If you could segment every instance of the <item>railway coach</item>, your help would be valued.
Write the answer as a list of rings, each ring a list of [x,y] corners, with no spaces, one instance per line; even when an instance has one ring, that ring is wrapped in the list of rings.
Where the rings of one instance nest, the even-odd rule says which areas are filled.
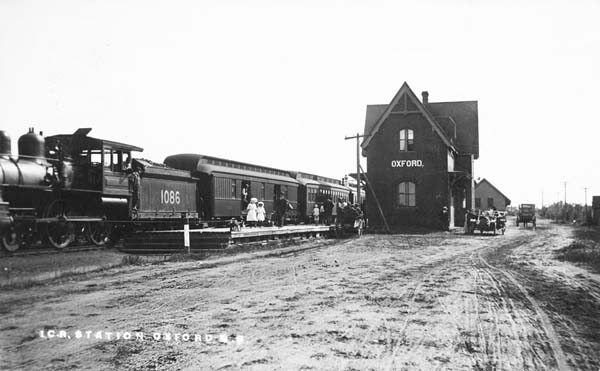
[[[289,210],[286,215],[286,219],[293,223],[298,222],[298,191],[300,183],[295,179],[291,178],[287,171],[268,167],[197,154],[175,154],[167,157],[164,162],[167,166],[182,170],[190,171],[193,176],[198,179],[198,193],[199,199],[198,208],[201,218],[205,220],[227,220],[246,215],[246,208],[252,197],[263,202],[268,216],[274,211],[275,201],[282,195],[289,201],[293,209]]]
[[[343,199],[353,204],[355,198],[354,191],[350,188],[341,184],[338,180],[317,175],[300,172],[289,171],[289,175],[299,182],[298,199],[298,214],[300,221],[309,222],[312,215],[312,209],[315,203],[321,204],[330,197],[334,205],[338,199]],[[333,218],[337,216],[337,209],[335,206],[332,213]]]

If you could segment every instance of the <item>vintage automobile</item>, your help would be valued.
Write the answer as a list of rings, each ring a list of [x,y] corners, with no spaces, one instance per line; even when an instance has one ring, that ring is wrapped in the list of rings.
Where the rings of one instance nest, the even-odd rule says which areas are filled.
[[[466,213],[465,222],[465,234],[473,234],[478,229],[481,235],[484,232],[492,232],[495,236],[500,230],[504,235],[506,222],[506,217],[494,210],[484,211],[476,211],[470,210]]]
[[[517,213],[516,222],[517,228],[521,223],[527,228],[527,223],[531,223],[535,229],[536,225],[535,204],[521,204]]]
[[[497,233],[497,219],[495,213],[492,211],[487,211],[479,213],[478,221],[476,227],[482,235],[484,231],[491,231],[495,236]]]

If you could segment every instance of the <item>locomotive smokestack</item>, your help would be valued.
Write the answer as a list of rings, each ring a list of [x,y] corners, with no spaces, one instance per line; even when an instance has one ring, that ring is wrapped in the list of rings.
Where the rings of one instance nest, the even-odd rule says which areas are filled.
[[[428,104],[428,100],[429,94],[427,91],[423,91],[422,94],[422,103],[424,104]]]
[[[0,156],[10,156],[11,154],[11,138],[6,131],[0,130]]]

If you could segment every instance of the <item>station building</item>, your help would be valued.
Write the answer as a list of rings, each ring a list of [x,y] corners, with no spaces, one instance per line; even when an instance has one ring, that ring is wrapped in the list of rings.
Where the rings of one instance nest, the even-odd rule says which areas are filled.
[[[490,182],[485,178],[480,181],[475,183],[475,202],[474,207],[477,209],[490,209],[495,207],[497,210],[506,211],[508,206],[511,204],[511,200],[507,197]]]
[[[423,92],[420,101],[405,81],[389,104],[367,105],[362,151],[367,160],[367,215],[371,226],[383,226],[385,221],[390,227],[413,226],[439,227],[441,210],[445,205],[449,209],[451,226],[463,226],[466,210],[474,206],[474,185],[473,172],[474,162],[479,156],[478,129],[478,101],[444,102],[429,102],[427,92]]]

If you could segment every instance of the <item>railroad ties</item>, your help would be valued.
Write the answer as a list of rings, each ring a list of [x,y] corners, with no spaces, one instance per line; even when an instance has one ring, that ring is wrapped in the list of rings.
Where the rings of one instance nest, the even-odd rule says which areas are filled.
[[[133,253],[157,254],[170,253],[200,252],[214,250],[221,250],[238,247],[243,244],[260,243],[276,240],[288,240],[315,237],[328,237],[334,233],[334,226],[312,225],[290,225],[282,227],[257,227],[253,228],[245,227],[238,231],[232,231],[228,228],[215,228],[193,229],[189,230],[189,251],[185,244],[185,235],[184,230],[172,230],[136,232],[126,237],[123,242],[122,251]]]

